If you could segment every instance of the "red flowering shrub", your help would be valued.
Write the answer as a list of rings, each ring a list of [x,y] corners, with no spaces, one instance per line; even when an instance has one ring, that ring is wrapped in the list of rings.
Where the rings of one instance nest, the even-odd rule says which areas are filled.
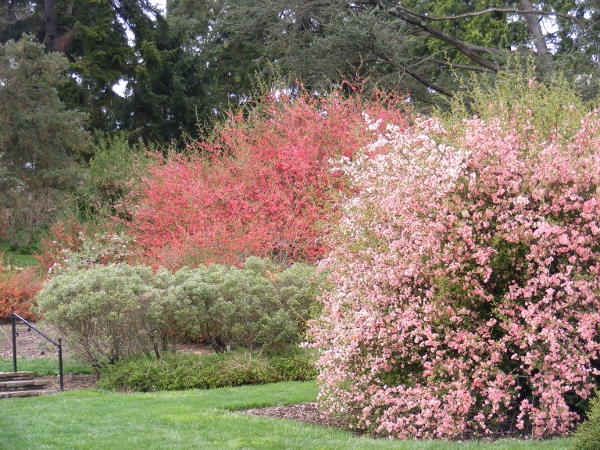
[[[130,206],[132,219],[129,224],[132,235],[143,250],[143,259],[148,262],[173,267],[206,262],[239,263],[250,255],[274,257],[279,260],[314,260],[324,253],[320,224],[337,216],[333,203],[339,192],[347,187],[341,172],[332,170],[334,160],[351,156],[367,142],[373,139],[375,130],[365,131],[363,113],[384,121],[403,123],[403,102],[392,99],[369,100],[358,94],[346,97],[338,93],[324,98],[316,98],[304,92],[293,98],[267,98],[247,115],[233,114],[219,127],[209,142],[198,142],[190,147],[189,154],[159,158],[148,167],[150,175]]]
[[[74,220],[68,221],[59,221],[52,225],[49,235],[41,239],[41,251],[36,257],[42,268],[45,272],[50,272],[54,266],[58,265],[62,260],[65,251],[75,251],[79,249],[85,236],[84,227],[82,224]]]
[[[62,270],[67,270],[85,268],[90,268],[97,265],[128,262],[133,258],[134,252],[130,238],[117,230],[112,222],[98,224],[93,226],[82,224],[76,221],[59,222],[55,223],[51,229],[50,236],[41,240],[41,253],[35,257],[40,263],[44,271],[49,274],[56,273]]]
[[[321,399],[328,412],[343,416],[356,428],[399,438],[453,438],[509,432],[541,436],[567,435],[578,418],[577,405],[592,393],[600,355],[600,111],[584,116],[573,113],[579,125],[539,130],[531,126],[538,113],[511,103],[511,116],[498,106],[496,118],[466,120],[449,131],[436,119],[422,120],[410,129],[389,127],[371,147],[388,149],[376,157],[359,159],[348,169],[360,194],[348,200],[338,232],[330,236],[331,253],[322,264],[331,270],[332,290],[324,295],[324,317],[313,326],[315,345],[321,348]],[[554,114],[568,114],[569,108],[561,106]]]
[[[34,319],[35,317],[32,308],[34,304],[34,296],[42,289],[42,280],[35,268],[16,269],[0,264],[0,318],[8,318],[11,312],[11,307],[17,313],[27,319]]]

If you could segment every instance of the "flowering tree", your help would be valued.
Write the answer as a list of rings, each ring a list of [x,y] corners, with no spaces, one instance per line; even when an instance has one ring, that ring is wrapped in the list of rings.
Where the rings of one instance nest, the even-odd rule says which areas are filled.
[[[389,97],[368,101],[358,92],[349,97],[337,93],[321,99],[303,92],[294,98],[269,96],[248,114],[232,114],[226,122],[220,125],[211,140],[191,145],[187,154],[158,157],[149,168],[149,176],[130,206],[132,218],[128,225],[137,243],[141,246],[143,259],[151,263],[174,267],[189,264],[213,262],[240,263],[249,255],[268,256],[281,260],[314,260],[323,253],[322,224],[338,217],[334,203],[339,192],[347,189],[343,173],[332,169],[334,160],[351,156],[367,142],[373,139],[376,130],[364,131],[364,112],[385,122],[403,123],[403,102]]]
[[[434,119],[420,120],[411,128],[389,126],[369,148],[380,155],[356,160],[348,169],[359,194],[347,200],[338,231],[328,239],[332,250],[322,264],[331,271],[332,289],[324,295],[324,317],[313,326],[315,345],[321,348],[321,399],[329,413],[343,415],[356,428],[400,438],[451,438],[509,432],[539,436],[566,435],[578,418],[577,405],[591,394],[600,356],[600,111],[584,116],[574,129],[537,130],[532,126],[535,110],[513,108],[514,121],[468,119],[450,130]]]

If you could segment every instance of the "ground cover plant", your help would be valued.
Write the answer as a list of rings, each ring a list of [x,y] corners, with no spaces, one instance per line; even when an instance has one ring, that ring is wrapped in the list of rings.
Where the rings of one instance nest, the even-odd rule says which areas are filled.
[[[586,109],[568,87],[541,85],[534,81],[510,79],[509,97],[494,96],[473,106],[480,117],[456,115],[444,122],[434,118],[418,118],[412,128],[389,126],[371,146],[388,149],[379,156],[355,160],[348,168],[359,195],[348,199],[338,233],[332,235],[332,252],[322,265],[332,271],[332,289],[324,295],[324,318],[314,326],[316,345],[323,350],[320,362],[323,406],[332,414],[339,415],[356,428],[398,438],[452,438],[509,433],[543,436],[567,435],[575,425],[595,385],[599,358],[600,304],[600,222],[600,112]]]
[[[0,415],[0,445],[7,448],[64,448],[103,449],[126,448],[206,448],[357,449],[461,449],[486,450],[566,449],[573,443],[567,439],[540,441],[503,440],[495,442],[454,443],[445,441],[393,441],[361,437],[344,430],[311,425],[289,420],[271,419],[234,413],[239,410],[314,401],[318,390],[313,382],[292,382],[265,385],[195,391],[128,394],[111,393],[94,390],[76,391],[30,399],[6,400],[7,412]]]
[[[168,354],[159,359],[145,357],[121,362],[104,368],[97,386],[108,389],[145,392],[193,389],[207,389],[252,384],[263,384],[287,381],[307,381],[316,379],[315,355],[311,352],[292,350],[274,355],[260,352],[234,351],[218,354],[199,355],[191,354]]]
[[[271,94],[256,102],[254,107],[234,114],[217,126],[211,137],[191,144],[185,154],[173,154],[166,157],[158,156],[148,167],[149,175],[134,195],[129,205],[131,220],[127,222],[131,234],[142,250],[143,260],[168,267],[177,267],[213,262],[240,264],[250,255],[271,257],[281,261],[314,261],[323,254],[322,225],[338,216],[334,205],[339,192],[346,189],[343,174],[333,169],[335,159],[352,157],[374,134],[376,129],[364,131],[363,112],[384,122],[390,120],[399,125],[404,123],[405,101],[383,96],[373,99],[356,92],[348,97],[341,90],[320,98],[301,88],[293,97],[284,95],[277,97]]]

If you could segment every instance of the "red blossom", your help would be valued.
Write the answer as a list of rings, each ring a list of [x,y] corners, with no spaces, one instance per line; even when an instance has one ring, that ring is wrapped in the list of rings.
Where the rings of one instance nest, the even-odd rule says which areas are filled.
[[[233,114],[219,127],[210,141],[201,141],[190,145],[187,154],[158,158],[149,166],[149,176],[131,204],[132,219],[128,225],[137,243],[142,249],[142,259],[152,264],[176,267],[186,264],[220,262],[237,264],[249,255],[269,256],[282,260],[300,260],[313,261],[321,257],[325,249],[323,241],[323,225],[336,219],[339,215],[335,203],[340,194],[348,189],[342,171],[332,169],[341,157],[351,158],[359,149],[372,140],[376,130],[364,131],[364,112],[380,120],[403,123],[403,102],[388,97],[369,100],[356,93],[349,97],[336,93],[322,99],[303,92],[294,98],[269,96],[247,115]]]

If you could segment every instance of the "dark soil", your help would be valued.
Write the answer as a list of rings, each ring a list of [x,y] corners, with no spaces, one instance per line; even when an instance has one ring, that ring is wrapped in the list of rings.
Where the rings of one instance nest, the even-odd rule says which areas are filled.
[[[17,326],[17,354],[19,358],[28,359],[32,359],[44,357],[56,357],[57,353],[56,347],[47,341],[40,335],[33,330],[29,331],[25,324],[19,323]],[[0,324],[0,358],[12,358],[12,338],[11,323]],[[57,340],[60,336],[56,329],[49,325],[36,323],[35,326],[54,340]],[[68,357],[73,353],[69,351],[68,346],[63,345],[63,356]]]
[[[303,403],[285,406],[274,407],[256,408],[237,412],[244,414],[266,417],[288,419],[325,426],[334,427],[344,427],[343,423],[324,415],[319,410],[316,402]]]

